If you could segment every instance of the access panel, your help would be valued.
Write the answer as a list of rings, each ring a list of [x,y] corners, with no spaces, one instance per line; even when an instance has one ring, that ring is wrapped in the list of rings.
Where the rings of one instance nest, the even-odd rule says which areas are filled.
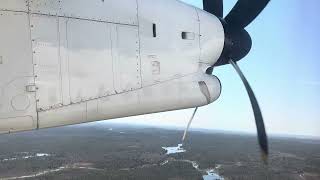
[[[76,103],[114,94],[115,94],[113,76],[113,62],[111,48],[111,31],[110,24],[107,23],[83,20],[69,19],[67,23],[67,36],[69,68],[70,92],[71,102]]]
[[[59,51],[59,34],[58,27],[59,21],[58,17],[49,16],[41,15],[30,15],[31,31],[32,46],[35,76],[35,82],[37,89],[36,95],[37,99],[37,107],[40,111],[44,110],[48,110],[62,105],[61,80],[60,60]]]
[[[28,14],[20,12],[8,12],[0,11],[0,22],[1,26],[0,31],[0,134],[5,133],[18,131],[35,129],[37,126],[37,121],[35,93],[32,89],[26,87],[34,87],[34,80],[32,56],[30,33]]]
[[[115,88],[118,93],[135,90],[136,89],[141,88],[141,75],[139,43],[138,26],[118,25],[113,24],[112,28],[112,42],[114,63],[115,77]]]

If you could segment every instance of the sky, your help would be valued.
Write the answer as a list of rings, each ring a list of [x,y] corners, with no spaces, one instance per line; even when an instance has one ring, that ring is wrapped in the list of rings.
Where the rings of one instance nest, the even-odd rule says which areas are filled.
[[[320,5],[320,0],[272,0],[268,6],[256,20],[246,28],[252,37],[253,45],[251,53],[238,63],[251,85],[259,101],[268,134],[289,135],[320,136],[320,59],[318,55],[320,51],[319,45],[320,37],[320,22],[317,10]],[[222,82],[222,93],[219,99],[215,102],[207,106],[200,108],[191,126],[193,128],[200,128],[241,132],[256,133],[256,128],[250,102],[243,84],[231,65],[227,65],[215,69],[213,74],[217,76]],[[193,109],[154,114],[113,120],[114,122],[151,125],[156,126],[185,127],[192,114]],[[236,2],[236,0],[224,0],[224,11],[225,15],[229,12]],[[186,2],[195,6],[202,8],[202,0],[183,0]]]

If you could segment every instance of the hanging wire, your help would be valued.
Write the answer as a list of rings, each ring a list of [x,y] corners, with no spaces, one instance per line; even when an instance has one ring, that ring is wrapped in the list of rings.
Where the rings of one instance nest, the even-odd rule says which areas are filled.
[[[198,109],[198,107],[196,108],[195,109],[192,115],[192,116],[189,121],[187,126],[184,132],[184,134],[182,138],[182,144],[184,144],[185,139],[187,135],[187,133],[193,120],[196,113]]]

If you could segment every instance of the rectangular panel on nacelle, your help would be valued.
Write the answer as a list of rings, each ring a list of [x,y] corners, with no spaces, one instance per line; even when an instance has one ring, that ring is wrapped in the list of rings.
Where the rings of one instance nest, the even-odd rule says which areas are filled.
[[[37,96],[38,106],[37,106],[39,110],[43,110],[50,109],[54,107],[58,107],[62,104],[61,83],[61,75],[59,51],[59,40],[58,21],[58,17],[39,15],[31,15],[30,21],[31,23],[31,34],[33,50],[33,57],[35,65],[34,69],[35,73],[35,79],[36,85],[38,89],[36,94]]]
[[[112,22],[116,23],[131,24],[138,25],[137,16],[137,5],[135,0],[77,0],[61,0],[61,13],[65,16],[71,17],[75,17],[87,19],[92,19],[102,21]],[[74,5],[77,4],[77,6]]]
[[[115,88],[118,93],[126,91],[130,91],[136,89],[141,88],[140,62],[139,47],[139,39],[138,28],[134,26],[120,25],[113,25],[112,34],[113,42],[112,46],[113,50],[114,65],[115,81]]]
[[[69,71],[71,101],[73,103],[97,98],[109,95],[115,94],[113,83],[113,62],[111,50],[111,33],[110,24],[107,23],[83,20],[69,19],[67,25],[67,31]]]
[[[34,85],[34,81],[33,66],[29,24],[29,18],[27,13],[19,12],[12,12],[8,11],[6,12],[1,12],[0,19],[1,28],[0,29],[0,55],[1,59],[0,68],[0,134],[5,133],[18,131],[35,129],[37,118],[35,102],[35,92],[27,91],[26,87]]]
[[[60,0],[30,0],[29,3],[29,11],[32,13],[37,13],[47,15],[61,15],[60,10]]]
[[[22,11],[27,12],[28,10],[28,1],[26,0],[1,0],[1,3],[0,10],[5,10],[18,11]]]
[[[58,16],[75,18],[91,20],[117,23],[134,25],[138,25],[137,10],[137,4],[135,0],[74,0],[34,0],[30,2],[30,9],[31,13],[37,13],[51,15],[58,15]]]

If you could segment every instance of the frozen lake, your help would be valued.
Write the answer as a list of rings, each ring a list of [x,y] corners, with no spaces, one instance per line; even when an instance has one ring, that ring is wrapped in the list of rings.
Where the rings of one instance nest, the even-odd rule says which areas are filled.
[[[224,180],[224,178],[218,175],[215,171],[215,169],[211,169],[206,171],[204,170],[199,169],[199,164],[197,162],[188,160],[182,160],[182,161],[191,163],[195,169],[196,169],[201,172],[205,172],[204,171],[208,174],[207,175],[203,175],[203,180]],[[166,152],[167,155],[179,153],[183,153],[187,151],[182,147],[184,145],[182,144],[178,144],[178,146],[174,147],[162,147]],[[164,165],[168,163],[169,162],[168,160],[162,163],[160,164],[163,165]],[[220,166],[216,167],[219,168],[219,167]]]
[[[215,173],[213,170],[209,170],[211,171],[207,171],[208,175],[204,175],[203,178],[203,180],[224,180],[224,178]]]
[[[178,146],[176,147],[162,147],[165,151],[166,149],[166,154],[168,155],[173,154],[187,152],[185,151],[187,150],[183,149],[182,144],[178,144]]]

